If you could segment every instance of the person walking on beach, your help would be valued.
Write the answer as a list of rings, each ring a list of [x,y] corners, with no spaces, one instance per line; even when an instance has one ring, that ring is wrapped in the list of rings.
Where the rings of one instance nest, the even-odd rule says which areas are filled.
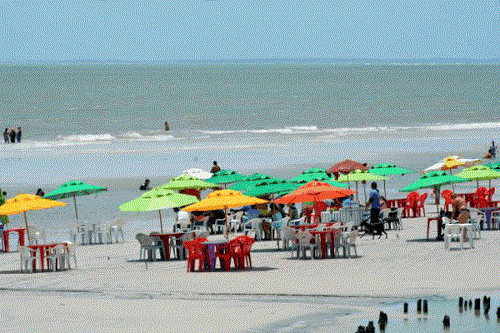
[[[36,193],[35,195],[42,197],[45,195],[44,191],[40,188],[38,188]]]
[[[214,174],[217,172],[221,170],[222,169],[218,166],[217,161],[214,161],[210,171],[213,175]]]
[[[21,127],[18,127],[16,134],[16,139],[17,143],[20,143],[22,138],[22,134]]]
[[[13,128],[12,128],[9,133],[10,138],[10,142],[13,143],[17,142],[15,141],[16,139],[16,130]]]
[[[366,210],[369,206],[370,208],[370,223],[373,225],[378,223],[379,221],[380,209],[381,208],[379,191],[378,191],[376,182],[372,182],[371,184],[371,188],[372,190],[370,192],[369,199],[366,204]]]
[[[496,154],[497,148],[495,145],[494,141],[493,140],[489,149],[489,151],[488,151],[491,156],[491,158],[495,159],[496,158]]]
[[[8,128],[5,128],[4,132],[3,133],[4,143],[8,143],[10,142],[9,137],[9,132]]]

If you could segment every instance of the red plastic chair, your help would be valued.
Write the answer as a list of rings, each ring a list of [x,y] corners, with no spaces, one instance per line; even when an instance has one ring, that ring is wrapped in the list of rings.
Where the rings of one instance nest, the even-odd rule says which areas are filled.
[[[191,240],[193,241],[186,241],[184,244],[184,248],[186,248],[188,252],[187,263],[187,271],[189,272],[193,272],[195,267],[196,261],[197,260],[199,260],[199,271],[203,271],[204,258],[203,249],[202,243],[197,241]]]
[[[453,192],[450,190],[444,190],[441,192],[441,196],[445,199],[444,207],[447,212],[451,210],[449,209],[452,203],[452,198]]]
[[[321,221],[321,212],[326,210],[328,207],[326,203],[322,201],[318,202],[317,202],[314,207],[315,211],[314,218],[314,223],[320,223]]]
[[[416,202],[415,207],[415,212],[418,217],[424,217],[426,216],[425,211],[425,201],[428,195],[427,193],[423,193],[418,199]]]
[[[252,268],[251,253],[250,255],[252,245],[255,241],[255,239],[250,237],[245,237],[240,239],[240,250],[241,250],[239,254],[240,255],[239,260],[240,258],[240,268],[245,270],[245,266],[248,265],[248,267]]]
[[[201,243],[209,241],[207,240],[209,239],[202,237],[198,237],[193,240],[200,243]]]
[[[488,191],[485,187],[480,187],[476,189],[474,197],[474,207],[477,208],[486,208],[488,205],[488,201],[487,197]]]
[[[238,269],[240,267],[239,262],[239,256],[238,252],[240,252],[240,241],[237,239],[233,239],[226,244],[217,246],[216,249],[215,257],[219,259],[221,268],[227,271],[230,271],[231,261],[235,262],[234,263],[234,267]]]
[[[420,196],[418,192],[414,191],[409,193],[405,201],[404,209],[405,215],[405,217],[416,217],[416,205],[417,201]],[[410,215],[410,211],[412,211],[413,215]]]

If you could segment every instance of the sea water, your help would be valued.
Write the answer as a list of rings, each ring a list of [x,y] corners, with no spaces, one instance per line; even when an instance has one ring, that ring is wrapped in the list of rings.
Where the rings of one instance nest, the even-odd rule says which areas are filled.
[[[119,205],[140,195],[139,184],[149,177],[153,186],[160,185],[189,168],[209,169],[214,159],[223,167],[247,174],[258,171],[285,178],[291,177],[312,166],[327,168],[346,158],[370,164],[389,162],[417,171],[411,175],[390,177],[387,183],[387,198],[405,197],[398,189],[418,178],[420,171],[451,154],[471,158],[482,158],[492,140],[498,139],[500,127],[500,65],[383,65],[287,64],[273,63],[268,64],[141,65],[60,65],[0,66],[0,128],[23,127],[23,141],[18,144],[0,144],[0,186],[11,197],[21,192],[34,193],[39,186],[47,193],[66,181],[79,179],[108,187],[108,192],[77,198],[81,220],[104,220],[123,215],[118,209]],[[61,208],[27,213],[34,223],[50,227],[54,238],[65,237],[66,223],[74,219],[73,203],[67,199],[68,205]],[[158,228],[158,212],[126,215],[137,228]],[[457,184],[460,191],[472,190],[476,184]],[[13,216],[10,221],[22,224],[21,216]],[[167,211],[167,224],[171,223],[171,212]],[[166,120],[171,130],[163,129]]]

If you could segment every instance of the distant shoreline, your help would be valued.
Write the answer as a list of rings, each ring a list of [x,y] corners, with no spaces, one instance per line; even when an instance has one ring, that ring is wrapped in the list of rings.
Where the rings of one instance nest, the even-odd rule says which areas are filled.
[[[72,59],[52,61],[50,60],[30,60],[30,61],[14,59],[5,61],[0,61],[0,65],[191,65],[218,64],[318,64],[358,65],[496,65],[500,64],[500,58],[486,59],[460,58],[427,58],[405,59],[385,59],[363,58],[347,58],[343,59],[339,58],[252,58],[248,59],[188,59],[166,60],[155,61],[141,60],[136,61],[116,59],[94,60],[96,59]]]

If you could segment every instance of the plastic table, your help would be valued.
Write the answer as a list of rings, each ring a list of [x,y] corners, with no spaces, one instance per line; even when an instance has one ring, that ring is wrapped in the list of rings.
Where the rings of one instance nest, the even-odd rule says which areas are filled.
[[[331,235],[332,242],[335,237],[336,234],[341,232],[341,230],[339,229],[332,229],[334,230],[315,231],[311,231],[309,232],[313,235],[319,235],[320,237],[322,255],[322,259],[325,259],[326,257],[327,237],[327,235]]]
[[[163,244],[164,252],[163,254],[166,261],[170,260],[170,238],[172,237],[176,238],[181,236],[185,234],[183,233],[167,233],[163,234],[154,234],[149,236],[154,237],[158,237]]]
[[[216,256],[215,258],[216,248],[219,246],[223,246],[227,245],[229,241],[227,240],[213,240],[215,241],[210,241],[204,242],[202,243],[204,254],[205,252],[205,267],[210,271],[214,271],[215,269],[215,264]]]
[[[43,272],[45,269],[45,255],[49,249],[61,244],[67,246],[67,242],[62,242],[64,243],[56,243],[44,244],[28,245],[27,247],[34,250],[37,250],[40,254],[41,271]],[[33,269],[36,270],[36,260],[33,264]]]

